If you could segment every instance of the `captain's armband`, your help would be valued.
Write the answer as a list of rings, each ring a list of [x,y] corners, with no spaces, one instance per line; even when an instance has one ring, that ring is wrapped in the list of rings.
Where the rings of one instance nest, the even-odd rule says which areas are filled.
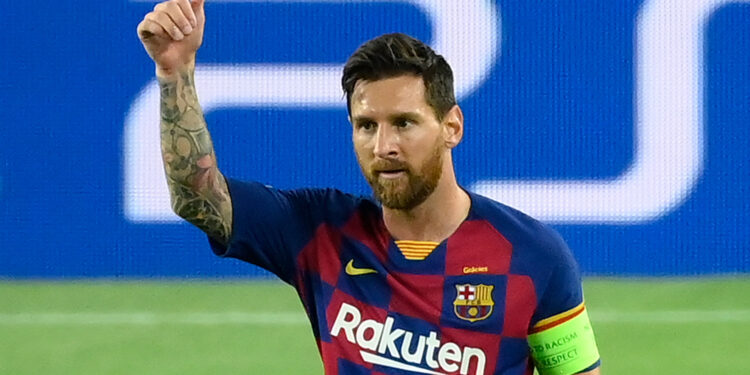
[[[571,375],[587,369],[599,360],[599,355],[594,336],[587,312],[583,304],[575,308],[554,317],[540,321],[531,331],[528,337],[528,341],[536,367],[540,375]]]

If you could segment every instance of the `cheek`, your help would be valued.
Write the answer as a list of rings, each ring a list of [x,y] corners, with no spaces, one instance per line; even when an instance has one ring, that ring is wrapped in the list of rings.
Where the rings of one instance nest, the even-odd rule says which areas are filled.
[[[372,152],[372,146],[370,137],[366,135],[359,133],[355,132],[352,137],[352,141],[355,152],[359,155],[363,155],[369,152]]]
[[[440,146],[441,138],[432,136],[425,136],[409,140],[409,147],[405,148],[409,153],[412,160],[419,164],[423,164],[434,156],[436,148]]]
[[[366,146],[363,142],[359,141],[355,138],[353,141],[353,148],[358,161],[360,161],[360,163],[368,161],[370,158],[371,152],[369,152]]]

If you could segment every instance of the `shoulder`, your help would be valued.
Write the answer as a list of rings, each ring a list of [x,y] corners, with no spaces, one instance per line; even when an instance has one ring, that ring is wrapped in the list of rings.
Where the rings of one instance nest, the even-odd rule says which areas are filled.
[[[233,179],[227,179],[231,196],[235,210],[245,211],[249,214],[256,214],[263,211],[258,209],[266,206],[270,206],[275,209],[307,217],[317,222],[324,221],[333,222],[342,220],[360,210],[368,211],[379,210],[378,204],[368,197],[348,193],[332,188],[314,188],[280,189],[273,186],[254,181],[244,181]]]
[[[529,216],[518,210],[485,197],[473,194],[472,199],[476,201],[476,213],[492,224],[512,245],[509,274],[528,276],[534,286],[534,293],[537,299],[537,304],[532,320],[534,324],[542,319],[550,317],[578,306],[583,300],[581,286],[580,271],[572,253],[563,239],[553,228]]]
[[[518,262],[524,263],[543,264],[549,265],[554,267],[567,265],[574,266],[575,262],[567,245],[561,236],[550,226],[514,208],[491,199],[474,193],[470,193],[472,201],[472,212],[479,219],[486,220],[504,237],[513,245],[513,258]]]
[[[335,225],[344,223],[337,221],[346,220],[356,214],[369,216],[380,212],[380,207],[372,198],[364,196],[348,193],[334,188],[304,188],[298,189],[282,191],[284,194],[307,203],[307,208],[312,215],[320,215],[320,219]]]

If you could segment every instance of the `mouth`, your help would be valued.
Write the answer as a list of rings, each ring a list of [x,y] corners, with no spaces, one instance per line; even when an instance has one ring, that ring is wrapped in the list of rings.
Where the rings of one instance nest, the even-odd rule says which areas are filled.
[[[393,179],[398,178],[406,174],[406,170],[404,169],[391,169],[389,170],[382,170],[376,171],[376,174],[381,177],[388,179]]]

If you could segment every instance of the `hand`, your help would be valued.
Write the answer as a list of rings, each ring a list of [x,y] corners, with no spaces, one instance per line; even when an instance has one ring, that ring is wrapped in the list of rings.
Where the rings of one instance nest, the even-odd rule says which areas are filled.
[[[160,3],[155,6],[153,11],[147,14],[137,27],[138,35],[145,49],[157,66],[157,75],[161,74],[168,75],[194,67],[196,51],[201,46],[205,24],[204,0],[169,0]]]

